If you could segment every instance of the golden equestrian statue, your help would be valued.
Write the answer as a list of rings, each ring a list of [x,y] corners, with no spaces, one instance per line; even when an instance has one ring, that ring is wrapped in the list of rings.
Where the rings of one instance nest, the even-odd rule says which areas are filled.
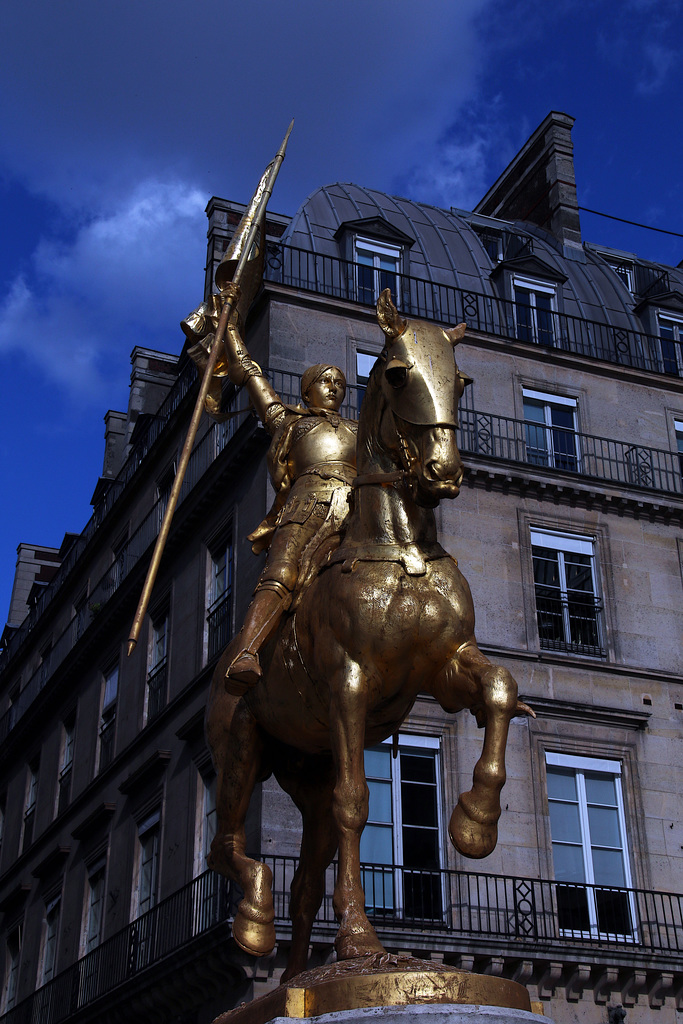
[[[450,819],[449,834],[456,848],[467,857],[484,858],[495,848],[509,723],[514,716],[534,713],[518,700],[516,682],[506,669],[491,664],[476,645],[472,594],[454,559],[438,544],[434,509],[443,498],[457,497],[464,472],[456,442],[457,407],[468,378],[455,366],[454,351],[466,325],[446,331],[432,323],[402,319],[385,290],[377,303],[377,317],[386,342],[370,376],[358,426],[356,473],[350,473],[352,424],[337,416],[344,384],[340,370],[320,366],[304,381],[303,396],[309,408],[288,410],[268,387],[244,347],[234,317],[226,337],[228,372],[260,395],[256,407],[275,435],[269,462],[280,491],[265,528],[274,529],[271,554],[242,632],[228,645],[214,672],[205,725],[217,773],[217,831],[208,860],[211,866],[240,885],[244,893],[234,921],[233,936],[242,948],[255,955],[267,955],[276,944],[270,867],[245,853],[245,819],[254,784],[273,774],[301,811],[303,823],[300,861],[291,886],[292,943],[284,983],[305,969],[312,926],[323,896],[325,870],[338,851],[338,870],[332,903],[339,924],[335,945],[339,961],[384,951],[366,913],[360,866],[360,838],[368,816],[368,789],[364,772],[364,750],[397,733],[420,693],[430,693],[448,714],[468,709],[484,730],[483,749],[474,769],[472,788],[461,795]],[[287,580],[275,573],[289,536],[296,551],[310,554],[301,579],[295,580],[290,559]],[[275,611],[262,610],[260,594],[277,595]],[[352,493],[351,509],[344,523],[341,499]]]

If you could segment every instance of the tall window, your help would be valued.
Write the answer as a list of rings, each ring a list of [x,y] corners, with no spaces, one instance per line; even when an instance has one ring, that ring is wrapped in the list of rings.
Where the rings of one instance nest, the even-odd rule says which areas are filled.
[[[148,663],[145,722],[151,722],[166,705],[167,693],[168,636],[169,616],[167,608],[153,619],[152,626],[151,642]]]
[[[1,853],[4,839],[6,808],[6,793],[3,793],[0,797],[0,855]]]
[[[106,857],[102,857],[89,867],[86,896],[86,907],[83,940],[83,953],[88,953],[101,943],[104,917]]]
[[[56,814],[61,814],[69,804],[71,789],[75,731],[75,718],[71,717],[62,724],[62,752],[58,779]]]
[[[6,965],[4,999],[4,1013],[16,1006],[16,1002],[21,952],[21,926],[17,925],[8,935],[6,950]]]
[[[683,480],[683,421],[674,420],[674,423],[679,461],[680,472]]]
[[[175,460],[166,470],[157,482],[157,486],[156,490],[157,494],[156,515],[157,517],[158,529],[161,527],[172,488],[175,480],[176,470]]]
[[[357,237],[355,241],[355,255],[357,282],[357,298],[360,303],[375,304],[382,290],[389,287],[394,297],[398,294],[397,280],[401,251],[399,247],[390,244],[380,243],[365,238]]]
[[[158,896],[159,866],[160,822],[160,811],[157,810],[141,823],[138,828],[139,855],[137,885],[137,916],[141,916],[157,904]]]
[[[86,589],[74,603],[74,617],[72,621],[72,640],[74,644],[80,639],[88,625],[88,598]]]
[[[533,342],[541,345],[552,346],[555,341],[555,329],[554,316],[556,291],[554,287],[515,276],[513,280],[513,296],[515,307],[516,336],[519,340]]]
[[[99,752],[98,771],[102,771],[111,761],[114,754],[118,693],[119,668],[117,663],[105,674],[103,696],[99,732]]]
[[[665,373],[683,375],[683,318],[676,318],[660,314],[658,318],[662,365]]]
[[[233,575],[233,551],[232,532],[230,531],[226,539],[211,552],[207,621],[208,629],[208,658],[212,658],[222,651],[229,641],[231,632]]]
[[[365,751],[365,768],[370,794],[369,818],[361,839],[361,862],[374,866],[362,869],[367,908],[378,914],[393,914],[415,919],[439,919],[442,915],[442,905],[439,805],[438,740],[429,737],[401,736],[398,758],[393,758],[390,743]]]
[[[558,884],[556,888],[557,909],[560,927],[568,933],[596,936],[634,936],[635,918],[631,895],[621,890],[631,887],[621,782],[620,762],[547,752],[546,757],[547,784],[554,869]]]
[[[544,649],[571,652],[584,655],[603,656],[601,609],[597,594],[594,560],[594,546],[592,538],[553,533],[532,529],[531,536],[536,605],[540,645]]]
[[[609,262],[609,265],[621,280],[627,289],[632,293],[634,292],[634,279],[633,266],[629,264],[614,262]]]
[[[218,921],[220,904],[220,876],[215,872],[207,872],[206,859],[216,832],[216,776],[212,771],[210,775],[198,774],[197,810],[196,819],[195,866],[194,877],[202,876],[194,891],[194,934],[200,933]]]
[[[28,765],[28,774],[24,810],[22,843],[21,845],[22,853],[27,850],[33,841],[39,769],[39,760],[36,759]]]
[[[45,924],[43,944],[42,967],[40,977],[40,984],[44,985],[53,977],[55,973],[61,901],[59,895],[46,904]]]
[[[576,400],[560,396],[547,394],[523,388],[523,403],[525,426],[526,458],[528,462],[534,465],[547,466],[563,470],[576,471],[578,467],[578,451],[576,431]]]
[[[116,590],[123,581],[128,570],[128,546],[129,540],[127,534],[113,547],[113,563],[110,578],[112,592]]]
[[[361,407],[371,370],[375,363],[377,358],[375,354],[358,351],[356,353],[356,415],[359,415]]]

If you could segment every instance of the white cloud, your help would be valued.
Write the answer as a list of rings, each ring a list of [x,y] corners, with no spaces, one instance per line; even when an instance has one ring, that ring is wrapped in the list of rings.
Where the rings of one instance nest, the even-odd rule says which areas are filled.
[[[669,72],[679,60],[679,56],[675,51],[657,43],[649,43],[643,47],[643,56],[644,68],[636,83],[636,91],[642,95],[649,96],[661,91],[666,81]]]
[[[84,400],[99,400],[112,370],[123,368],[135,343],[179,351],[183,339],[176,324],[202,298],[205,252],[203,247],[205,198],[195,189],[181,182],[144,181],[118,206],[85,222],[70,241],[42,238],[33,257],[32,277],[17,277],[0,306],[0,352],[19,354],[35,363],[36,370]]]

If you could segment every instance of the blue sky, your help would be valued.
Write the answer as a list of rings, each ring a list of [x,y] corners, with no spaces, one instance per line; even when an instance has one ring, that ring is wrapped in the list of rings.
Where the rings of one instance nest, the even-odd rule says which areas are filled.
[[[270,208],[290,215],[317,186],[343,179],[444,206],[472,208],[550,109],[571,113],[579,203],[592,209],[683,233],[681,201],[683,62],[683,0],[400,0],[249,0],[119,0],[115,5],[89,0],[5,0],[0,11],[0,467],[2,483],[0,561],[0,620],[7,616],[18,542],[59,546],[65,530],[81,531],[91,513],[89,502],[102,465],[105,411],[126,408],[130,351],[137,344],[179,353],[183,340],[177,324],[202,298],[206,237],[205,204],[212,195],[246,202],[292,116],[297,120]],[[633,228],[583,213],[583,237],[675,265],[683,259],[683,239]]]

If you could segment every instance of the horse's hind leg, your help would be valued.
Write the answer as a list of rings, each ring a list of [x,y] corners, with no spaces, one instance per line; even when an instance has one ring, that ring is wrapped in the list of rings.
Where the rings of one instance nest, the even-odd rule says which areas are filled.
[[[480,726],[484,725],[484,739],[482,752],[474,768],[472,789],[461,795],[450,819],[449,834],[454,846],[466,856],[479,859],[487,856],[494,850],[497,840],[497,823],[501,813],[500,794],[506,779],[505,754],[510,720],[518,714],[534,714],[527,706],[518,701],[516,682],[509,671],[499,666],[492,665],[473,642],[460,649],[456,658],[446,669],[434,692],[447,710],[455,703],[470,709]]]
[[[226,693],[223,682],[224,672],[217,672],[218,680],[210,700],[207,717],[207,736],[212,752],[217,773],[217,830],[207,861],[210,867],[238,883],[244,891],[244,898],[240,901],[233,925],[233,936],[240,947],[252,955],[261,956],[271,952],[275,944],[274,912],[272,894],[272,875],[269,866],[246,856],[245,822],[250,799],[257,778],[263,777],[263,738],[260,728],[242,700]]]
[[[287,966],[280,983],[286,982],[306,968],[311,931],[325,892],[325,870],[331,862],[337,849],[337,839],[332,807],[332,798],[335,779],[332,759],[327,756],[305,759],[297,772],[283,772],[277,769],[275,773],[280,785],[293,799],[302,814],[303,827],[299,865],[292,881],[289,914],[292,921],[292,942]]]

